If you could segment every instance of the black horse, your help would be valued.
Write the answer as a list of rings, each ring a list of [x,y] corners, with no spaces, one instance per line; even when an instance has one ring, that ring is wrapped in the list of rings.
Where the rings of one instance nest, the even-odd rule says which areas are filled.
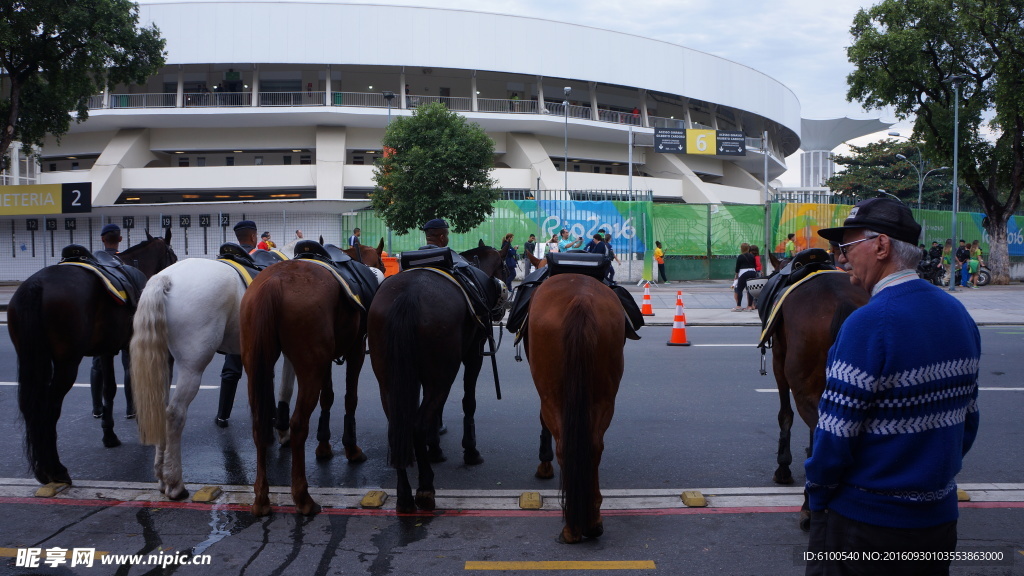
[[[433,473],[430,462],[442,459],[439,447],[438,428],[441,412],[460,367],[464,364],[463,433],[464,462],[470,465],[483,462],[476,447],[474,415],[476,410],[475,387],[483,362],[483,348],[490,331],[490,319],[478,320],[462,291],[448,274],[437,269],[420,268],[407,270],[388,278],[378,289],[368,313],[368,335],[372,367],[379,383],[382,403],[389,420],[388,430],[390,463],[398,473],[397,510],[401,513],[413,513],[418,508],[429,511],[435,508]],[[462,253],[468,262],[478,262],[480,270],[490,277],[504,281],[504,253],[482,246]],[[414,501],[406,469],[415,461],[419,466],[419,487]],[[489,305],[494,306],[498,297],[493,295]]]
[[[113,431],[112,403],[115,393],[113,356],[128,347],[131,338],[133,311],[130,306],[114,298],[96,273],[80,266],[54,265],[40,270],[22,283],[11,298],[8,309],[8,330],[18,358],[18,400],[26,431],[26,454],[35,477],[42,484],[53,482],[72,483],[67,469],[61,464],[57,449],[57,425],[64,398],[74,384],[83,356],[101,356],[104,404],[102,425],[104,446],[113,447],[121,443]],[[164,238],[154,238],[147,233],[147,240],[118,254],[124,262],[135,265],[147,278],[178,260],[169,244],[171,233],[168,229]]]

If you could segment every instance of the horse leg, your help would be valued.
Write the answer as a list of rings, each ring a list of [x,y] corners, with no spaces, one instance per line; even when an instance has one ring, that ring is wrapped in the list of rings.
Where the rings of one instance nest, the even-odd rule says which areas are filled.
[[[101,375],[103,400],[103,413],[101,421],[101,425],[103,432],[102,442],[105,447],[110,448],[120,446],[121,442],[114,432],[113,409],[113,403],[116,393],[116,382],[114,376],[113,355],[104,355],[98,357]]]
[[[315,456],[318,461],[328,460],[334,457],[333,451],[330,445],[331,432],[330,431],[330,416],[335,396],[332,380],[328,376],[328,381],[324,383],[323,388],[320,393],[320,404],[321,412],[318,421],[317,433],[316,437],[318,442],[315,452]]]
[[[360,338],[351,353],[347,356],[346,379],[344,428],[343,429],[342,442],[349,464],[356,464],[365,462],[367,458],[357,443],[356,424],[355,416],[358,404],[358,378],[365,360],[365,338]]]
[[[77,374],[81,358],[76,361],[55,364],[49,396],[41,416],[43,422],[37,448],[34,453],[36,460],[33,464],[34,475],[39,482],[44,484],[52,482],[71,484],[71,479],[66,467],[61,463],[57,447],[57,423],[60,417],[64,398],[73,385]]]
[[[415,502],[417,508],[428,511],[435,511],[436,504],[435,500],[434,477],[430,459],[427,452],[427,444],[425,440],[425,433],[427,429],[433,430],[436,435],[437,425],[436,411],[425,411],[431,418],[418,418],[419,422],[414,437],[414,446],[419,474]]]
[[[293,366],[288,358],[284,357],[283,361],[281,383],[278,391],[277,408],[275,419],[275,428],[277,432],[280,446],[284,447],[289,444],[290,436],[289,424],[290,418],[290,411],[289,407],[293,393],[296,375]]]
[[[463,437],[462,444],[464,451],[464,461],[466,465],[478,465],[484,461],[477,449],[475,422],[475,414],[477,403],[475,396],[477,380],[482,367],[483,359],[482,353],[483,342],[481,340],[479,350],[472,351],[463,359],[464,367],[464,395],[462,403],[464,413],[463,422]]]
[[[554,454],[552,446],[552,436],[550,430],[544,425],[542,417],[541,422],[542,428],[540,438],[539,458],[540,463],[535,474],[536,477],[542,479],[550,479],[554,477],[552,461],[554,458]]]
[[[291,470],[291,492],[297,513],[309,516],[319,513],[321,508],[311,497],[308,492],[308,483],[305,470],[305,445],[309,432],[309,419],[323,388],[330,387],[330,363],[313,366],[304,366],[301,370],[307,374],[299,374],[299,389],[295,408],[290,423],[292,441],[291,446],[292,463]]]
[[[791,405],[789,386],[786,380],[776,370],[776,376],[780,405],[778,416],[778,422],[780,430],[777,453],[777,459],[778,467],[774,473],[773,478],[774,483],[788,485],[794,483],[790,467],[792,462],[791,443],[791,430],[794,418],[794,412]]]
[[[397,475],[397,495],[396,512],[400,514],[411,514],[416,512],[416,505],[412,495],[411,486],[409,481],[407,469],[403,468],[396,469]]]
[[[172,500],[183,500],[190,494],[184,485],[182,475],[181,440],[187,417],[187,409],[198,393],[201,381],[202,371],[187,365],[183,365],[176,379],[174,392],[166,408],[166,425],[163,462],[162,463],[162,481],[164,494]]]
[[[252,514],[257,517],[268,516],[271,512],[271,507],[269,499],[269,484],[266,472],[266,449],[262,443],[261,435],[254,425],[253,436],[254,442],[256,447],[257,471],[254,483],[254,502],[251,508]]]

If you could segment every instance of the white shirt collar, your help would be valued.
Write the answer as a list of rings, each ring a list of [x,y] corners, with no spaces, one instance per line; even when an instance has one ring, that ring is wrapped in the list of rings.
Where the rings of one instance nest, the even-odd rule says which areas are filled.
[[[880,280],[873,288],[871,295],[873,296],[877,294],[883,289],[901,284],[918,278],[917,271],[910,269],[903,269],[889,275]]]

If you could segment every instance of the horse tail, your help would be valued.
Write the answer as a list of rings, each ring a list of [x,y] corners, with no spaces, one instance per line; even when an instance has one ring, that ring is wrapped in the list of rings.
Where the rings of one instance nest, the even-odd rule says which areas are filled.
[[[138,419],[140,442],[144,444],[161,444],[165,441],[167,396],[170,380],[166,301],[172,286],[171,277],[164,275],[157,275],[150,280],[142,294],[133,321],[133,334],[130,346],[132,385]]]
[[[276,406],[274,392],[274,369],[282,350],[279,334],[280,326],[278,304],[285,295],[280,279],[276,278],[261,285],[254,292],[251,287],[251,300],[244,302],[249,321],[243,321],[242,348],[243,361],[249,359],[245,363],[250,389],[251,411],[260,449],[272,443],[273,433],[273,425],[276,414]]]
[[[563,340],[565,345],[562,380],[564,388],[562,411],[562,437],[561,496],[565,522],[571,531],[595,524],[592,490],[594,449],[592,435],[590,386],[599,375],[595,372],[598,328],[582,300],[577,297],[568,304],[563,325],[566,333]]]
[[[845,320],[859,307],[847,300],[842,299],[838,301],[831,322],[829,332],[830,338],[830,342],[834,343],[838,335],[840,329]]]
[[[386,339],[388,399],[388,414],[389,464],[396,469],[411,467],[415,459],[414,446],[414,433],[416,425],[419,400],[419,381],[416,374],[414,358],[417,352],[416,346],[415,307],[413,297],[404,291],[396,297],[388,311],[386,320],[387,332]]]
[[[12,340],[16,346],[18,367],[18,396],[19,408],[26,427],[25,455],[34,468],[41,457],[46,457],[44,452],[52,429],[47,425],[47,415],[51,410],[47,398],[53,375],[53,360],[50,347],[43,328],[43,284],[39,280],[29,279],[17,290],[10,304],[8,325]]]

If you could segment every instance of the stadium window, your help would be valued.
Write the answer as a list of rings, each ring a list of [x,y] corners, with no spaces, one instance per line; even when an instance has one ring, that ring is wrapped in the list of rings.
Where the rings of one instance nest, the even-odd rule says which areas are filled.
[[[235,162],[235,160],[233,156],[227,156],[225,159],[225,166],[234,166]]]
[[[311,156],[309,155],[304,155],[300,156],[300,165],[311,165]]]
[[[179,157],[178,166],[181,167],[189,167],[189,159],[186,157]]]
[[[206,157],[197,157],[197,166],[200,167],[205,167],[206,165]]]
[[[287,166],[292,164],[292,156],[288,155],[284,155],[286,156],[283,156],[283,165]]]

